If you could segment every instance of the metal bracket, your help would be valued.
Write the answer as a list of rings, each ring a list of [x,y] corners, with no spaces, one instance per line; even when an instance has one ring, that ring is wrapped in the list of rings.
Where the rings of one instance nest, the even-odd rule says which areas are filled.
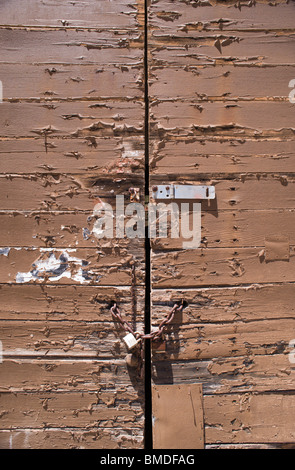
[[[191,199],[215,199],[215,187],[206,185],[187,185],[169,184],[164,185],[152,186],[152,195],[154,199]]]

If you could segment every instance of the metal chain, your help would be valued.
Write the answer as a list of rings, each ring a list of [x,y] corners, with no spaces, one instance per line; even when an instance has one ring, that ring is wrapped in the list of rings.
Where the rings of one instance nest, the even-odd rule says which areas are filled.
[[[127,321],[122,318],[121,313],[116,303],[114,303],[110,310],[114,320],[118,321],[122,326],[124,330],[129,332],[133,334],[136,339],[147,340],[145,339],[157,340],[161,337],[166,326],[168,324],[173,320],[176,311],[180,311],[184,308],[184,304],[183,300],[180,302],[175,303],[171,310],[167,315],[161,322],[157,329],[156,329],[150,333],[146,334],[133,330],[131,326]]]
[[[148,334],[145,334],[134,330],[128,322],[122,318],[122,316],[117,304],[115,302],[110,309],[114,320],[119,322],[125,331],[131,333],[138,341],[139,339],[139,344],[135,351],[138,361],[137,368],[137,372],[138,376],[142,379],[144,374],[144,354],[143,345],[142,341],[148,339],[155,341],[160,339],[166,326],[173,320],[176,311],[180,311],[184,308],[184,304],[183,299],[181,302],[175,303],[173,307],[167,315],[161,322],[157,329]]]

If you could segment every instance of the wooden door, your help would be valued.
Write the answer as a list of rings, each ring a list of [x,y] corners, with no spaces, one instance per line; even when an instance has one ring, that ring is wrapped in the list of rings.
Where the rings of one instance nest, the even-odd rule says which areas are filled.
[[[144,299],[144,239],[111,238],[99,239],[96,224],[96,206],[108,202],[114,209],[116,194],[124,195],[126,204],[130,201],[129,187],[141,188],[139,197],[144,199],[144,35],[144,2],[103,0],[67,1],[14,0],[0,4],[1,39],[0,78],[3,85],[3,101],[0,105],[1,183],[1,254],[0,259],[1,337],[4,359],[1,365],[1,392],[0,447],[8,448],[142,448],[144,435],[144,386],[127,370],[125,362],[126,349],[122,340],[122,331],[113,321],[109,307],[111,302],[118,301],[126,317],[139,328],[143,321]]]
[[[160,238],[151,241],[152,289],[152,320],[155,324],[168,313],[174,302],[183,299],[187,305],[165,329],[166,352],[155,352],[152,357],[152,376],[155,393],[160,385],[177,384],[184,387],[183,396],[186,409],[187,384],[201,384],[203,391],[203,412],[199,404],[199,416],[204,415],[204,444],[205,448],[242,447],[282,447],[294,444],[294,363],[290,362],[290,342],[294,335],[294,131],[294,105],[289,100],[289,83],[295,76],[294,22],[295,16],[295,2],[158,0],[149,2],[149,50],[150,186],[168,183],[215,185],[216,200],[202,202],[201,225],[201,243],[198,249],[183,249],[182,239]],[[158,436],[167,424],[162,418],[154,395],[154,422],[158,424],[154,446],[162,446]],[[188,445],[195,449],[198,442],[198,429],[188,428]],[[178,406],[179,428],[175,426],[175,435],[182,432],[187,417]],[[163,407],[168,396],[162,391]]]
[[[294,446],[294,233],[294,144],[292,88],[295,77],[294,54],[294,2],[283,1],[151,0],[23,1],[1,2],[1,41],[0,78],[4,96],[0,104],[1,200],[0,293],[1,297],[0,448],[113,448],[176,447],[181,432],[181,445],[191,448],[258,447],[272,448]],[[216,198],[201,202],[201,245],[193,249],[183,248],[184,237],[146,237],[131,238],[116,231],[117,196],[124,196],[124,205],[135,202],[147,209],[153,186],[172,183],[214,186]],[[168,316],[175,304],[180,307],[164,329],[165,348],[147,340],[144,379],[125,363],[124,328],[110,314],[114,301],[134,329],[148,332]],[[114,215],[113,236],[101,237],[100,212],[104,208]]]

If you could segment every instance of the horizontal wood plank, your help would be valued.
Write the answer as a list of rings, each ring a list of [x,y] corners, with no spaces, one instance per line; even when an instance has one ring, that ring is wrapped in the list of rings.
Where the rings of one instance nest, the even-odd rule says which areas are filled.
[[[144,144],[142,136],[132,137],[104,137],[98,138],[92,135],[84,138],[63,138],[47,136],[45,131],[44,136],[27,139],[5,139],[0,141],[0,152],[1,156],[0,167],[0,173],[26,174],[37,173],[57,173],[80,174],[84,173],[92,175],[94,172],[103,176],[110,174],[125,175],[143,174]]]
[[[66,320],[74,322],[78,321],[91,322],[108,322],[113,321],[110,310],[110,306],[116,301],[121,311],[123,318],[132,324],[138,322],[144,322],[144,293],[142,287],[137,286],[138,281],[137,276],[137,266],[135,266],[134,272],[132,268],[132,278],[134,273],[134,280],[135,286],[118,286],[104,287],[96,285],[91,286],[87,285],[66,285],[32,284],[27,283],[21,284],[2,284],[0,287],[0,316],[1,320],[27,320],[50,321],[50,320],[61,321]]]
[[[294,419],[294,393],[288,394],[263,394],[259,395],[251,394],[232,394],[221,396],[212,396],[204,397],[205,435],[205,440],[208,444],[216,442],[233,443],[277,442],[294,443],[294,429],[293,425]]]
[[[123,429],[112,426],[108,428],[104,426],[98,429],[96,424],[92,429],[88,427],[77,429],[76,427],[65,429],[34,429],[30,428],[13,430],[0,430],[0,449],[23,449],[27,448],[36,449],[97,449],[138,449],[143,448],[144,443],[142,430],[132,426],[128,429],[127,427]]]
[[[256,393],[265,393],[283,391],[293,391],[295,370],[294,365],[290,364],[285,354],[262,355],[256,354],[248,356],[222,357],[214,358],[209,360],[173,361],[173,359],[161,359],[161,354],[154,354],[153,359],[152,378],[155,383],[173,383],[177,384],[190,383],[201,383],[203,387],[203,391],[205,395],[216,395],[229,394],[233,391],[239,393],[253,392]]]
[[[280,210],[256,211],[219,211],[217,218],[209,211],[203,211],[201,215],[201,240],[200,247],[206,248],[219,247],[236,247],[259,246],[265,249],[265,241],[270,234],[278,234],[286,236],[290,245],[295,245],[295,240],[293,237],[294,211],[290,209],[289,211]],[[161,237],[151,239],[152,248],[154,252],[186,249],[185,248],[187,240],[184,236],[182,229],[180,229],[179,238],[172,238],[171,233],[171,222],[168,220],[168,238]],[[192,223],[193,213],[193,207],[191,204],[190,220]],[[181,218],[181,203],[177,207]]]
[[[279,0],[274,3],[261,0],[249,3],[248,1],[241,1],[238,7],[236,0],[231,0],[224,2],[213,0],[208,1],[202,0],[197,3],[188,1],[184,2],[176,2],[172,0],[162,0],[159,2],[153,3],[150,8],[150,24],[153,31],[163,31],[180,34],[185,33],[188,35],[195,32],[216,30],[223,31],[252,31],[263,29],[267,30],[272,29],[293,29],[294,25],[292,20],[294,15],[294,8],[293,4],[284,0]]]
[[[134,28],[138,28],[138,15],[143,13],[141,3],[130,0],[121,0],[114,3],[110,0],[100,0],[99,4],[95,0],[79,1],[74,3],[70,3],[65,0],[58,1],[50,0],[46,0],[41,3],[37,0],[29,0],[20,10],[17,0],[12,1],[1,4],[0,13],[2,18],[1,25],[10,25],[45,26],[69,28],[78,27],[91,27],[96,29],[103,28],[111,29]]]
[[[292,118],[294,111],[294,106],[286,97],[284,102],[277,102],[241,101],[237,103],[209,102],[195,103],[192,101],[187,102],[183,101],[171,102],[157,102],[155,106],[151,108],[151,135],[153,138],[154,132],[154,126],[168,130],[185,129],[189,129],[194,126],[197,128],[225,128],[232,125],[233,131],[233,135],[239,133],[243,130],[248,130],[250,133],[255,131],[260,132],[270,130],[276,130],[292,128],[293,125]]]
[[[173,252],[153,254],[152,258],[153,268],[152,277],[154,288],[175,287],[175,288],[200,286],[237,285],[256,283],[283,282],[294,282],[294,253],[292,249],[290,255],[290,260],[267,262],[260,255],[261,250],[259,248],[213,249],[208,249],[190,250],[186,250],[179,252]]]
[[[4,358],[17,356],[32,357],[66,357],[70,358],[76,356],[88,358],[99,359],[111,358],[118,359],[124,359],[127,353],[127,349],[123,341],[123,337],[126,336],[126,332],[120,323],[112,320],[108,322],[62,321],[37,321],[25,320],[21,321],[15,320],[10,321],[1,320],[1,338]],[[143,326],[139,321],[136,325],[137,329],[143,332]]]
[[[139,101],[123,101],[110,103],[105,106],[99,106],[95,107],[90,103],[86,101],[79,101],[75,102],[63,102],[55,103],[53,107],[49,106],[45,103],[23,103],[5,102],[1,103],[0,135],[6,137],[47,136],[47,135],[75,137],[92,135],[104,136],[104,130],[106,135],[114,136],[119,135],[130,134],[132,129],[138,134],[141,133],[143,122],[143,103]]]
[[[285,368],[290,367],[288,353],[290,352],[289,343],[293,338],[294,319],[286,319],[270,320],[266,319],[264,320],[255,320],[245,323],[238,320],[226,324],[218,323],[203,323],[186,325],[174,324],[165,330],[166,353],[162,353],[162,359],[169,358],[176,360],[192,360],[196,358],[208,360],[208,359],[241,356],[261,355],[281,353],[285,353]]]
[[[15,211],[57,210],[62,211],[88,211],[92,213],[96,204],[100,202],[100,198],[110,198],[113,204],[115,200],[115,196],[122,195],[126,198],[126,203],[130,201],[129,188],[137,183],[140,190],[139,194],[140,198],[139,202],[143,200],[143,185],[139,177],[131,182],[125,178],[104,178],[94,171],[91,175],[68,175],[64,174],[52,175],[48,174],[40,175],[8,175],[0,176],[1,186],[2,210]],[[259,176],[242,174],[226,180],[222,175],[214,178],[209,176],[201,178],[197,173],[185,178],[181,178],[181,182],[188,184],[215,184],[216,198],[202,205],[202,209],[211,212],[217,216],[219,210],[229,209],[233,210],[244,209],[258,210],[273,209],[293,209],[295,196],[294,189],[294,179],[293,175],[272,174]],[[155,184],[159,180],[153,180]]]
[[[98,391],[85,394],[77,392],[68,392],[56,393],[47,392],[31,393],[21,392],[13,394],[11,393],[2,393],[0,397],[2,413],[1,420],[2,429],[8,428],[12,429],[23,428],[42,429],[45,427],[64,428],[73,427],[78,428],[93,427],[98,425],[108,427],[117,427],[130,429],[131,426],[138,429],[142,428],[143,422],[143,410],[136,393],[131,390],[128,394],[124,393],[119,390],[113,390],[106,393]]]
[[[144,254],[142,241],[129,244],[128,240],[124,241],[120,240],[120,244],[116,247],[111,245],[99,251],[95,248],[61,249],[43,249],[26,248],[22,249],[14,248],[8,251],[2,252],[0,263],[0,283],[41,283],[88,285],[132,285],[133,265],[135,261],[137,265],[137,283],[142,285],[144,281]]]
[[[269,139],[263,138],[259,139],[235,138],[224,138],[218,135],[212,138],[202,137],[173,138],[163,135],[161,141],[155,138],[151,145],[150,165],[152,178],[162,174],[170,175],[177,178],[179,174],[188,176],[193,173],[204,174],[212,174],[221,173],[232,174],[240,172],[243,174],[248,173],[268,173],[272,172],[279,173],[294,173],[294,140],[275,138]]]
[[[212,287],[204,288],[200,287],[192,289],[154,289],[152,301],[152,318],[153,322],[160,322],[175,302],[183,299],[185,306],[181,313],[176,314],[172,324],[181,325],[191,325],[203,323],[230,323],[236,321],[248,322],[255,321],[261,321],[267,319],[293,319],[295,307],[293,301],[295,290],[295,284],[291,283],[285,283],[283,284],[255,284],[237,287],[232,286],[228,287]]]
[[[222,65],[208,66],[195,66],[177,65],[169,67],[151,67],[150,74],[150,82],[149,89],[151,98],[160,100],[177,99],[187,99],[204,101],[216,99],[235,102],[239,99],[250,100],[285,99],[291,90],[288,86],[290,81],[295,75],[294,66],[254,67],[240,66],[242,67],[224,64]],[[185,81],[186,86],[182,87]]]
[[[221,32],[217,34],[213,31],[198,31],[195,33],[190,31],[189,35],[185,32],[173,34],[163,31],[153,33],[150,40],[151,50],[151,64],[159,66],[188,65],[204,65],[209,64],[214,65],[225,64],[259,66],[266,65],[294,65],[294,33],[292,30],[283,32],[278,36],[276,32],[267,31],[251,32],[239,32],[232,34],[229,32]]]
[[[134,99],[139,99],[143,97],[143,90],[142,83],[143,79],[141,66],[116,66],[111,64],[101,65],[99,63],[92,65],[61,65],[55,66],[24,64],[1,64],[1,80],[3,84],[3,97],[5,101],[24,100],[33,100],[45,102],[48,108],[56,106],[51,100],[81,100],[88,101],[92,108],[99,107],[98,103],[91,103],[96,100],[100,101],[100,107],[107,107],[107,104],[103,101],[117,98],[129,100]]]
[[[123,393],[125,390],[127,397],[132,391],[132,386],[134,385],[139,396],[143,399],[143,382],[139,380],[134,369],[128,368],[124,359],[100,360],[91,358],[87,359],[81,359],[77,358],[74,360],[69,359],[33,358],[6,358],[1,365],[1,393],[8,392],[49,392],[53,391],[60,392],[96,392],[100,389],[103,398],[110,388],[111,392],[115,387]]]
[[[54,64],[58,65],[63,64],[95,64],[99,67],[105,64],[136,65],[142,66],[143,60],[143,40],[141,32],[136,29],[128,31],[117,31],[117,34],[109,29],[107,31],[101,30],[96,31],[78,30],[43,30],[15,29],[11,28],[3,29],[0,28],[0,39],[2,46],[2,50],[0,63],[21,64],[26,64],[30,63],[39,64]]]
[[[8,175],[0,176],[2,195],[2,210],[31,211],[39,210],[86,211],[92,215],[96,205],[102,203],[101,198],[107,198],[102,202],[108,202],[114,204],[116,195],[120,195],[126,197],[126,203],[130,201],[130,195],[129,188],[140,185],[142,188],[142,179],[139,175],[135,175],[132,180],[119,175],[115,178],[109,175],[103,176],[98,171],[94,170],[91,173],[75,175],[65,174],[53,174]],[[139,191],[140,200],[143,200],[143,191]]]
[[[3,222],[0,226],[1,245],[5,247],[33,247],[78,248],[95,248],[99,251],[101,247],[119,247],[121,242],[122,250],[128,241],[125,230],[124,240],[116,237],[115,225],[113,232],[114,236],[110,238],[99,239],[97,235],[95,222],[97,222],[92,212],[64,213],[44,211],[39,213],[13,212],[0,214],[0,218]],[[138,242],[143,247],[144,241],[142,237]]]

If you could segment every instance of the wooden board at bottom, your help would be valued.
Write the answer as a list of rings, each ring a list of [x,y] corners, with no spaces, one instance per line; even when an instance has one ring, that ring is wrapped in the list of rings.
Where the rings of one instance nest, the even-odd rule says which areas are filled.
[[[153,422],[153,449],[199,449],[204,448],[203,404],[202,403],[202,384],[186,384],[184,385],[152,385],[152,392]]]

